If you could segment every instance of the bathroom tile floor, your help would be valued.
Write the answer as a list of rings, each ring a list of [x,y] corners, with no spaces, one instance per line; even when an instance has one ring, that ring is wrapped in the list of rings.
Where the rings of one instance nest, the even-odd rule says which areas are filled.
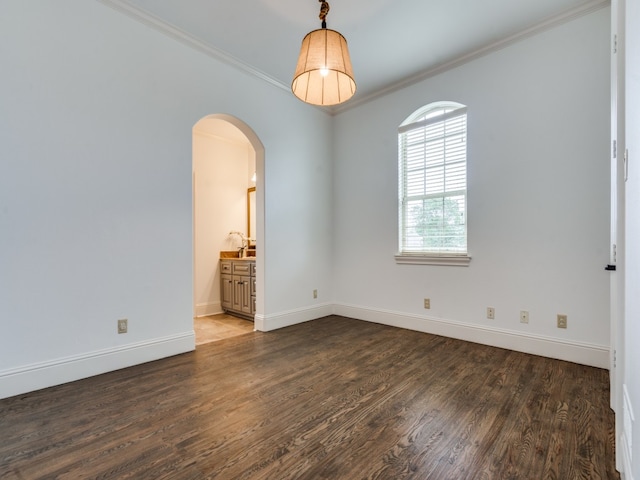
[[[196,339],[196,345],[200,345],[252,332],[254,331],[254,324],[252,321],[225,314],[213,315],[194,319],[194,327]]]

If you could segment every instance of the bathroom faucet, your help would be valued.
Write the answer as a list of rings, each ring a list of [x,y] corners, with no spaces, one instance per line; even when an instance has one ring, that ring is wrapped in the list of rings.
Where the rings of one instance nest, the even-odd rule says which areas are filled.
[[[240,253],[240,258],[245,258],[247,249],[248,249],[249,244],[249,240],[243,233],[236,231],[232,231],[228,234],[231,235],[236,235],[240,236],[242,243],[240,247],[238,249]]]

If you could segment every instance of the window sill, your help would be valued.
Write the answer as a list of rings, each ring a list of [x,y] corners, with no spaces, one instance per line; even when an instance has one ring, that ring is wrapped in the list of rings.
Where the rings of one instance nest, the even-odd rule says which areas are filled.
[[[472,258],[466,254],[406,254],[399,253],[395,255],[395,260],[397,264],[431,265],[448,266],[468,266]]]

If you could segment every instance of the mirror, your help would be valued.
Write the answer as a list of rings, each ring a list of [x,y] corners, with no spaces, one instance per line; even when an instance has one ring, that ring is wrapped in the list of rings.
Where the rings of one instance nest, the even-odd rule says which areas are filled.
[[[254,239],[255,244],[256,226],[256,187],[252,187],[247,189],[247,235],[250,239]]]

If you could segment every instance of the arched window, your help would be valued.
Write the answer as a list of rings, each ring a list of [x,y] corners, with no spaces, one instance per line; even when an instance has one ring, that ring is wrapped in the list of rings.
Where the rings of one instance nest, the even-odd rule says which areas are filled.
[[[402,256],[439,256],[444,257],[467,256],[467,177],[466,173],[467,147],[467,107],[461,104],[452,102],[436,102],[420,108],[403,122],[398,131],[399,153],[399,261]]]

